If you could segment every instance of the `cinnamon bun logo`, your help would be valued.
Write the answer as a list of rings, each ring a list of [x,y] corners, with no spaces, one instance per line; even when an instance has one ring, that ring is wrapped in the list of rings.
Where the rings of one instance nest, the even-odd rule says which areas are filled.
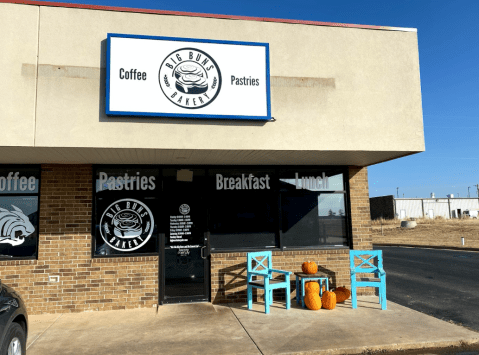
[[[179,211],[182,215],[186,215],[190,212],[190,208],[189,205],[185,204],[182,204],[179,209]]]
[[[212,57],[203,51],[193,48],[183,48],[175,51],[168,55],[161,64],[159,72],[159,84],[165,96],[173,103],[178,106],[188,109],[196,109],[204,107],[208,105],[215,100],[220,91],[222,81],[220,69]]]
[[[132,251],[140,248],[147,243],[153,233],[154,223],[153,215],[148,207],[140,201],[132,199],[122,199],[111,204],[104,212],[100,221],[100,233],[105,242],[111,247],[120,251]]]

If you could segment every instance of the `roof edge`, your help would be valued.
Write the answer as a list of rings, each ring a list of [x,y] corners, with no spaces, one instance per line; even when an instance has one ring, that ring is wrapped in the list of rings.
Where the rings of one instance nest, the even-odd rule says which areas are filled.
[[[77,4],[62,2],[40,1],[18,0],[0,0],[0,3],[7,3],[29,5],[60,7],[86,9],[110,11],[123,12],[143,13],[150,14],[198,17],[221,19],[240,20],[249,21],[270,22],[319,26],[353,28],[379,30],[411,32],[417,32],[417,28],[409,28],[382,26],[368,25],[350,24],[316,21],[285,19],[281,19],[261,17],[253,17],[218,14],[213,14],[189,12],[161,10],[119,7],[83,4]]]

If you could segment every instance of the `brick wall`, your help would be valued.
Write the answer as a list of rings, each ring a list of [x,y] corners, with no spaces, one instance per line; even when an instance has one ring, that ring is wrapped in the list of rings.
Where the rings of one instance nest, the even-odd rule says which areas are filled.
[[[373,250],[372,239],[372,234],[370,208],[367,167],[349,167],[350,198],[351,202],[351,222],[353,238],[352,243],[353,249],[360,250]],[[376,288],[363,288],[365,287],[357,289],[358,294],[372,295],[376,292]],[[374,277],[374,274],[362,274],[363,277]],[[360,261],[356,260],[356,265],[358,265]]]
[[[158,303],[158,257],[132,257],[91,259],[92,167],[84,165],[43,165],[41,178],[39,254],[37,260],[0,261],[0,278],[20,292],[26,300],[29,314],[119,309],[143,307],[150,307]],[[218,253],[211,256],[212,303],[234,302],[246,302],[246,253]],[[274,252],[274,268],[292,271],[300,271],[302,262],[306,260],[315,261],[330,278],[332,286],[349,286],[349,249]],[[349,167],[352,237],[354,249],[372,249],[367,168]],[[48,275],[60,276],[60,283],[48,282]],[[284,293],[275,293],[276,297],[285,297]],[[359,293],[369,293],[372,291],[364,289]],[[294,298],[294,281],[292,287]]]
[[[38,260],[0,261],[0,277],[7,284],[17,289],[26,301],[29,314],[68,312],[79,312],[89,310],[104,310],[147,307],[157,304],[158,292],[158,257],[130,257],[99,259],[91,259],[92,167],[83,165],[43,165],[41,174],[39,244]],[[48,275],[57,275],[61,278],[59,283],[48,282]]]
[[[217,253],[211,255],[211,299],[213,303],[246,302],[246,257],[247,253]],[[349,276],[349,249],[338,249],[336,250],[328,250],[273,252],[273,267],[277,269],[294,272],[301,272],[301,266],[304,261],[315,261],[318,265],[318,271],[327,274],[330,281],[330,288],[336,286],[345,286],[349,287],[350,283]],[[290,279],[291,281],[291,293],[290,297],[295,297],[295,278],[293,274]],[[283,290],[274,291],[274,299],[284,299],[285,295]],[[254,290],[255,296],[264,297],[261,292]]]
[[[372,239],[371,224],[369,200],[368,178],[367,171],[367,167],[349,167],[349,177],[350,191],[351,211],[352,243],[353,249],[362,250],[372,250]]]

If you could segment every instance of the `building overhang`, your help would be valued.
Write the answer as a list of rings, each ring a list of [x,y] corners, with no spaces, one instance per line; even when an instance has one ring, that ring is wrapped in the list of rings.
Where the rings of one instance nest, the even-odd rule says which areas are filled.
[[[82,148],[60,147],[0,147],[0,164],[155,164],[230,165],[332,165],[367,166],[413,154],[419,152],[395,151],[298,151],[278,150],[274,151],[258,150],[218,150],[196,149],[156,149]]]

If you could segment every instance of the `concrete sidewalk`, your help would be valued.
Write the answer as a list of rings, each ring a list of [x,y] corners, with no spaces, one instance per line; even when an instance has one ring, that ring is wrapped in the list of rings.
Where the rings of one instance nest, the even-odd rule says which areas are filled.
[[[31,316],[27,355],[65,354],[88,354],[92,355],[123,354],[291,354],[354,354],[369,350],[386,349],[390,350],[445,346],[479,342],[479,333],[437,319],[390,302],[386,311],[381,311],[376,297],[359,297],[358,310],[352,310],[350,301],[337,305],[335,310],[310,311],[299,307],[293,301],[291,310],[287,311],[282,303],[274,303],[269,315],[264,315],[264,306],[260,303],[255,304],[251,312],[243,305],[218,306],[207,303],[160,306],[157,313],[156,308],[131,310]]]

